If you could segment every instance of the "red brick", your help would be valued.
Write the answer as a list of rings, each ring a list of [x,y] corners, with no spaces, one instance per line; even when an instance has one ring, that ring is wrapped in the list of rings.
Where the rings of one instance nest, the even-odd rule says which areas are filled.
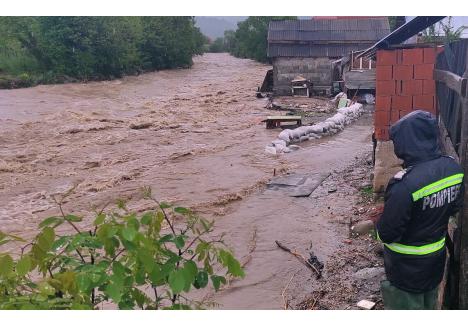
[[[435,107],[434,102],[434,96],[432,95],[420,95],[418,96],[414,96],[413,99],[413,105],[414,109],[419,109],[428,111],[430,110],[434,110]]]
[[[423,81],[421,80],[411,80],[407,81],[401,81],[401,89],[399,94],[404,95],[409,95],[407,96],[414,95],[422,95],[423,93]]]
[[[390,125],[394,124],[396,122],[400,119],[400,111],[396,109],[392,109],[394,110],[391,110],[390,115]]]
[[[400,115],[400,119],[407,115],[408,114],[414,111],[412,110],[401,110],[399,111]]]
[[[391,108],[391,101],[392,97],[390,96],[382,96],[378,95],[376,98],[376,102],[375,107],[376,110],[388,110],[388,112]]]
[[[389,127],[387,126],[383,128],[375,128],[375,137],[377,140],[388,141],[389,139]]]
[[[402,62],[400,62],[404,65],[408,65],[421,64],[423,63],[423,54],[424,52],[422,48],[417,48],[415,49],[404,49],[403,51],[402,58]]]
[[[385,81],[392,80],[393,78],[393,66],[389,65],[391,66],[377,66],[376,71],[376,80],[381,81]]]
[[[400,110],[411,110],[413,107],[413,97],[411,96],[404,96],[400,95],[398,96],[393,96],[392,99],[392,111],[393,109]]]
[[[409,80],[413,79],[413,66],[398,65],[394,65],[393,68],[393,78],[396,80]]]
[[[386,50],[380,50],[378,51],[377,52],[377,66],[382,65],[382,66],[386,66],[393,65],[397,63],[396,55],[396,51]]]
[[[376,83],[376,92],[377,96],[385,96],[394,95],[395,93],[395,81],[392,80],[388,81],[381,81],[377,80]]]
[[[437,48],[425,48],[424,51],[424,58],[423,63],[430,64],[434,64],[436,61],[436,59],[438,52]]]
[[[425,80],[433,80],[433,78],[434,64],[422,64],[418,65],[414,65],[414,79]]]
[[[434,80],[423,80],[423,94],[428,95],[435,95],[436,89],[436,85]]]
[[[401,65],[403,60],[403,50],[396,50],[396,63],[397,65]]]
[[[374,117],[374,125],[377,127],[382,127],[387,126],[389,125],[390,117],[390,110],[375,110]]]

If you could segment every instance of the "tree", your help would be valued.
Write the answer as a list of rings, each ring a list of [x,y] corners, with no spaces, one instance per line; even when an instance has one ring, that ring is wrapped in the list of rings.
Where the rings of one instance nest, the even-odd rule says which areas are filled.
[[[210,44],[209,48],[209,52],[216,53],[224,52],[226,51],[224,38],[220,37],[219,37],[215,39],[215,41]]]
[[[390,29],[392,32],[398,28],[406,23],[406,17],[404,16],[390,16],[388,17],[390,28]]]
[[[267,51],[268,42],[267,41],[268,27],[271,20],[290,20],[297,19],[297,17],[275,16],[276,17],[258,16],[251,16],[244,21],[238,23],[238,29],[232,34],[228,34],[227,41],[230,53],[237,57],[253,59],[262,62],[268,62]]]
[[[203,53],[204,46],[206,39],[195,25],[194,17],[55,17],[0,17],[0,73],[15,75],[33,72],[30,65],[20,65],[30,58],[36,62],[34,74],[42,74],[42,80],[55,81],[58,77],[65,76],[81,80],[112,78],[144,71],[182,67],[186,68],[192,65],[192,57]]]

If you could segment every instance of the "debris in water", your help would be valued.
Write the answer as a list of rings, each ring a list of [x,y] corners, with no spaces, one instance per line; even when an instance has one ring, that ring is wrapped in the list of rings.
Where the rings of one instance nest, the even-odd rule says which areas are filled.
[[[150,122],[144,122],[142,123],[131,123],[129,126],[130,129],[138,130],[142,129],[146,129],[152,126],[154,124]]]
[[[324,264],[318,260],[317,256],[316,256],[312,250],[309,253],[309,259],[307,260],[309,264],[316,267],[321,273],[324,267]]]
[[[276,239],[275,242],[279,248],[287,252],[288,252],[297,258],[298,260],[311,269],[316,273],[316,277],[317,279],[321,278],[322,275],[321,270],[317,269],[317,267],[312,264],[307,260],[300,254],[294,251],[293,251],[278,241]]]

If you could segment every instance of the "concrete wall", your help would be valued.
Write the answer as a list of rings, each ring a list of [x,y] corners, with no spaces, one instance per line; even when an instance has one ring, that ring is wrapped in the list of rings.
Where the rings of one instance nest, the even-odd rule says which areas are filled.
[[[277,95],[291,95],[291,82],[296,76],[300,75],[307,79],[311,80],[315,89],[330,89],[332,84],[332,60],[326,57],[320,58],[285,57],[273,58],[273,72],[274,94]]]
[[[394,153],[393,141],[378,141],[375,154],[375,160],[374,173],[373,186],[374,192],[379,193],[384,191],[391,177],[393,177],[398,171],[402,170],[402,161],[397,158]]]

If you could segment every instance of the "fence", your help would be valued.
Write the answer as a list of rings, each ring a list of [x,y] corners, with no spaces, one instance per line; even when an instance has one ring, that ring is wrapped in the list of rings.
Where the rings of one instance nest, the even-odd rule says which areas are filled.
[[[468,309],[468,171],[468,104],[467,89],[468,67],[468,38],[446,45],[443,53],[438,55],[434,72],[434,79],[436,83],[436,89],[439,117],[439,121],[441,128],[441,141],[443,149],[446,153],[455,157],[463,167],[466,176],[464,180],[465,191],[464,196],[464,205],[456,221],[450,224],[449,231],[449,269],[447,274],[446,301],[450,308]]]

